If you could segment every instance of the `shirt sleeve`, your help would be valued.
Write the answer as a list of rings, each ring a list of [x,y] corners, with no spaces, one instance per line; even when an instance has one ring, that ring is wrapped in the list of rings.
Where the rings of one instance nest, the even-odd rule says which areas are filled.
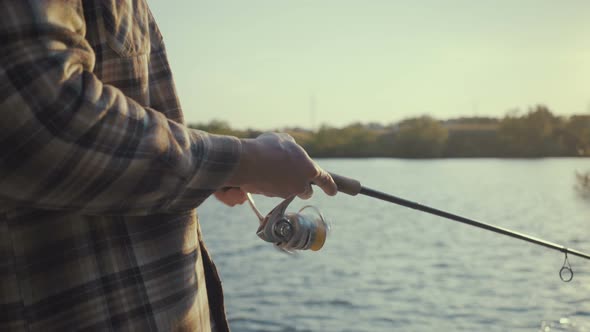
[[[46,0],[0,0],[0,207],[7,206],[62,210],[75,210],[90,214],[147,214],[155,212],[175,212],[193,209],[224,183],[234,170],[239,160],[241,144],[236,137],[212,135],[192,129],[170,120],[155,110],[140,105],[116,88],[102,83],[93,73],[95,54],[85,38],[85,23],[80,1]]]

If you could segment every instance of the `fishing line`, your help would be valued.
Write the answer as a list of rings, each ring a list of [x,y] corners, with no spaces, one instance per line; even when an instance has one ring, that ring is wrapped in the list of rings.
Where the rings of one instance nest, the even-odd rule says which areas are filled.
[[[505,228],[478,221],[464,217],[408,200],[362,186],[359,181],[332,173],[330,173],[338,187],[338,191],[353,196],[355,196],[359,194],[385,201],[410,208],[469,225],[528,242],[548,248],[559,251],[565,254],[564,264],[558,273],[562,281],[569,282],[573,279],[574,272],[568,260],[568,254],[573,255],[587,259],[590,259],[590,254],[576,250],[551,242],[522,233]]]

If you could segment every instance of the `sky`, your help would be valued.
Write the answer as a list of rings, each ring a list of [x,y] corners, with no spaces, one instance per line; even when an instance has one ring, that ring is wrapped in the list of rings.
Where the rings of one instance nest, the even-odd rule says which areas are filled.
[[[162,33],[187,123],[208,122],[214,119],[226,121],[234,128],[270,129],[297,126],[314,129],[323,124],[341,126],[356,122],[389,124],[406,118],[427,114],[439,119],[467,116],[503,117],[510,110],[518,109],[523,112],[538,104],[546,105],[557,115],[590,113],[590,0],[501,0],[489,1],[467,0],[224,0],[150,0],[149,4]]]

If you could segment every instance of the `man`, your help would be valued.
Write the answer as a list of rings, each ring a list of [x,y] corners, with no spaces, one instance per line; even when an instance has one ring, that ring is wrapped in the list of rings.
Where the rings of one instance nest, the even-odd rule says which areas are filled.
[[[337,189],[330,176],[316,165],[288,135],[266,134],[254,139],[239,140],[233,137],[211,135],[188,128],[184,125],[160,33],[144,0],[0,0],[0,330],[21,331],[53,330],[228,331],[219,279],[202,242],[194,209],[216,190],[218,198],[230,205],[243,202],[245,191],[280,197],[296,195],[306,198],[311,195],[310,183],[314,183],[333,196]],[[242,188],[219,192],[224,187]]]

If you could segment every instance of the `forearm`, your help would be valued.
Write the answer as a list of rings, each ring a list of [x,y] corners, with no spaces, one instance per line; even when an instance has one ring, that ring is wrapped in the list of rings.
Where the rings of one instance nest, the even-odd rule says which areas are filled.
[[[139,214],[193,209],[226,181],[237,165],[241,148],[239,140],[231,137],[208,135],[169,120],[161,113],[139,105],[113,86],[105,85],[92,73],[94,54],[83,38],[83,18],[74,8],[70,14],[72,19],[54,23],[49,16],[47,20],[25,22],[20,26],[12,26],[7,18],[0,26],[0,39],[2,46],[0,57],[0,202],[11,205],[50,209],[75,210],[91,214]],[[0,11],[0,16],[10,15],[9,11]],[[45,13],[37,8],[36,16]]]

